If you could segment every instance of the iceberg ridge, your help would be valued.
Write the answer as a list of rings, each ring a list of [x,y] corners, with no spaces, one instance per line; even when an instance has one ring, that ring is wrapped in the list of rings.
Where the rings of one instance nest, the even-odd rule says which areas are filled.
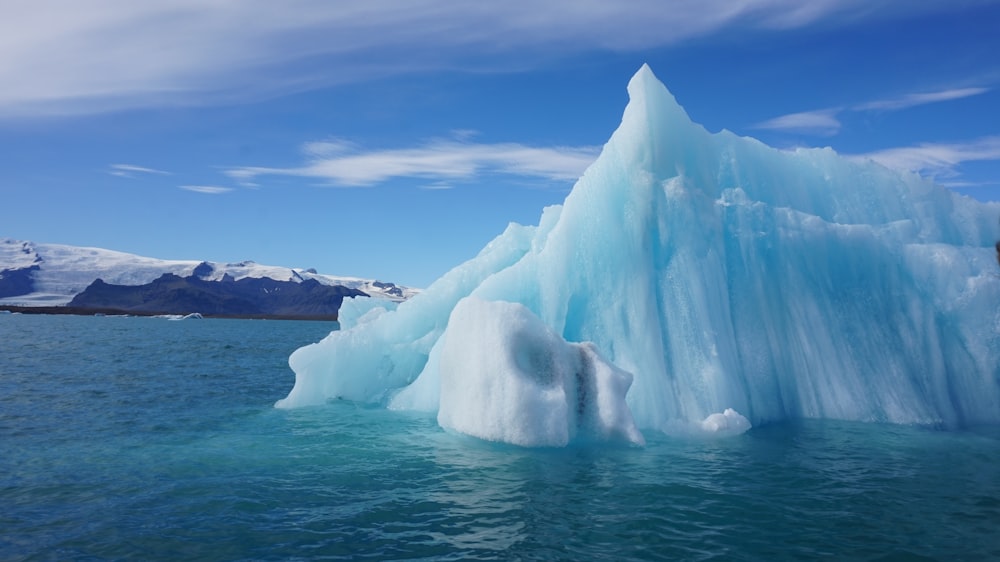
[[[794,418],[827,418],[952,426],[1000,422],[1000,286],[993,249],[1000,206],[959,196],[914,174],[900,174],[874,163],[849,161],[828,149],[781,151],[725,131],[713,135],[692,121],[646,65],[628,83],[630,99],[619,127],[561,206],[546,208],[537,227],[513,225],[473,259],[455,268],[419,295],[391,310],[295,352],[290,359],[297,381],[279,408],[315,404],[334,398],[373,402],[396,408],[444,412],[446,394],[450,405],[462,370],[445,349],[450,315],[463,298],[520,304],[564,342],[588,342],[610,367],[632,375],[626,409],[638,428],[668,431],[679,423],[714,431],[745,430],[745,425]],[[463,318],[462,340],[473,341],[492,319]],[[480,354],[503,352],[482,346]]]

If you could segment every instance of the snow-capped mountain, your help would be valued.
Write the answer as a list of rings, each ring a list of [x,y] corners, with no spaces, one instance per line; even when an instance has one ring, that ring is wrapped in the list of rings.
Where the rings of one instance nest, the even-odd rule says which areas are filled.
[[[4,238],[0,238],[0,304],[30,306],[54,306],[65,305],[97,279],[113,285],[144,285],[167,273],[182,277],[195,276],[204,280],[222,280],[226,275],[235,280],[246,278],[269,278],[280,281],[301,282],[312,278],[324,285],[341,286],[362,291],[368,295],[400,301],[405,300],[419,291],[414,289],[376,280],[320,274],[314,270],[263,265],[250,261],[231,263],[189,260],[164,260],[99,248],[40,243]]]

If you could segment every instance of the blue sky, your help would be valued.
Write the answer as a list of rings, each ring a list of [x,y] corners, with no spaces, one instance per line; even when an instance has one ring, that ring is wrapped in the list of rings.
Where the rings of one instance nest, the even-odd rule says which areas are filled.
[[[44,242],[95,246],[169,259],[245,260],[424,286],[473,255],[512,221],[535,225],[543,206],[561,202],[620,121],[629,77],[646,62],[693,117],[712,132],[725,128],[779,147],[822,146],[920,172],[957,191],[986,201],[1000,197],[1000,1],[727,0],[450,2],[439,0],[392,1],[250,0],[37,0],[4,7],[0,36],[0,236]]]

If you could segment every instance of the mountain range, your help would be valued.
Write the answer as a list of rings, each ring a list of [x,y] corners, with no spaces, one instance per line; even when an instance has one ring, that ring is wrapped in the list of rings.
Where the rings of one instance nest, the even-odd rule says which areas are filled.
[[[399,301],[405,300],[419,292],[414,289],[376,280],[320,274],[316,270],[263,265],[250,261],[231,263],[189,260],[164,260],[99,248],[83,247],[0,238],[0,306],[104,309],[140,313],[186,314],[196,312],[208,315],[310,317],[334,317],[344,297],[376,297]]]

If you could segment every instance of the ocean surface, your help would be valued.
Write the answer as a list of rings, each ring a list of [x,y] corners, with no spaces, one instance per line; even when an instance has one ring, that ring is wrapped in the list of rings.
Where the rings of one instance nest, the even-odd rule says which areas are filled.
[[[275,410],[273,403],[287,394],[295,380],[286,359],[296,347],[319,340],[336,325],[316,322],[0,315],[0,560],[174,559],[179,560],[473,560],[477,559],[528,560],[1000,560],[1000,428],[973,428],[957,432],[910,426],[814,421],[761,426],[733,438],[673,438],[646,431],[647,448],[526,449],[489,443],[440,430],[433,418],[342,402],[295,410]]]

